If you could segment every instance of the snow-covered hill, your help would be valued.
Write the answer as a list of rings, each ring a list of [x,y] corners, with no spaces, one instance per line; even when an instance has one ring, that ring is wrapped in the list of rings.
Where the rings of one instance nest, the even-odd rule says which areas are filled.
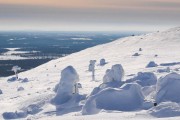
[[[60,119],[64,120],[87,119],[101,119],[105,120],[114,119],[121,119],[125,120],[138,119],[152,119],[155,117],[163,117],[163,119],[180,119],[180,112],[175,110],[180,108],[179,103],[172,103],[163,104],[167,107],[161,111],[157,112],[156,108],[151,108],[151,110],[138,109],[138,110],[122,112],[118,111],[108,110],[100,110],[99,114],[87,115],[82,115],[82,111],[81,107],[70,107],[67,109],[63,109],[57,110],[55,105],[50,103],[56,94],[54,91],[55,86],[59,83],[61,75],[61,71],[69,65],[73,66],[79,75],[79,82],[83,86],[79,90],[79,94],[87,98],[79,102],[79,106],[84,106],[86,102],[94,88],[99,86],[103,81],[103,77],[107,69],[109,69],[113,66],[111,65],[120,64],[124,67],[125,75],[123,81],[130,79],[135,77],[138,72],[149,72],[153,73],[159,78],[168,74],[172,72],[180,73],[180,27],[161,32],[156,32],[139,36],[133,36],[125,38],[120,39],[113,42],[89,48],[80,52],[72,54],[68,56],[51,61],[38,67],[25,72],[19,74],[19,78],[28,78],[28,82],[17,81],[11,82],[7,82],[8,78],[10,78],[13,76],[6,78],[0,78],[0,88],[4,94],[0,94],[0,112],[1,116],[0,119],[4,119],[3,118],[2,114],[6,112],[18,112],[23,110],[30,109],[32,113],[25,117],[31,119]],[[95,68],[95,81],[92,81],[91,72],[88,71],[89,61],[91,60],[97,60]],[[154,87],[156,86],[150,86],[153,88],[147,87],[141,88],[144,93],[154,94],[158,91]],[[150,61],[153,61],[159,66],[155,67],[146,67]],[[99,62],[103,57],[108,62],[104,66],[100,66]],[[151,101],[156,100],[150,95],[145,95],[145,99]],[[22,87],[25,89],[21,91],[16,90],[20,87]],[[168,116],[163,110],[173,114]],[[180,92],[176,90],[176,94],[180,94]],[[159,110],[163,105],[159,106],[157,106]],[[172,112],[173,108],[177,113]],[[172,118],[167,117],[177,116]],[[139,50],[140,47],[143,50]],[[70,104],[74,104],[71,101]],[[106,99],[111,99],[107,97]],[[170,67],[170,71],[168,70]]]

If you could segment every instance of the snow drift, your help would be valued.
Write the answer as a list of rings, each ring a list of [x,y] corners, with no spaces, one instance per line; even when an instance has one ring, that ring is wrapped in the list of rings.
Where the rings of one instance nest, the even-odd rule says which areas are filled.
[[[82,114],[94,114],[98,113],[101,109],[110,110],[128,111],[131,111],[139,109],[142,107],[144,101],[144,97],[142,93],[141,88],[138,84],[132,84],[128,83],[130,84],[124,84],[122,87],[118,88],[107,88],[94,95],[90,96],[86,102],[82,110]]]

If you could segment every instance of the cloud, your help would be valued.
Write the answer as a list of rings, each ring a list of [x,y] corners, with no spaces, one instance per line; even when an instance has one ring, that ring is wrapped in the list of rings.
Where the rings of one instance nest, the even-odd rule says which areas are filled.
[[[170,2],[166,0],[160,1],[162,0],[151,0],[153,1],[145,0],[135,0],[131,1],[117,0],[78,0],[72,3],[71,0],[67,0],[65,3],[65,0],[51,0],[50,4],[48,4],[48,0],[44,0],[44,3],[40,0],[38,2],[38,4],[35,4],[35,0],[28,2],[21,2],[25,0],[19,0],[16,4],[10,0],[6,0],[10,2],[4,3],[1,2],[3,0],[0,0],[0,22],[0,26],[8,26],[6,27],[21,26],[40,27],[47,26],[52,28],[56,27],[65,26],[71,26],[77,27],[77,25],[81,26],[102,26],[100,27],[107,26],[118,26],[127,25],[128,27],[142,25],[140,26],[147,25],[151,26],[155,25],[159,26],[174,25],[180,25],[180,7],[179,9],[180,2],[173,0]],[[57,5],[54,6],[55,2]],[[39,3],[40,1],[43,3]],[[16,1],[18,0],[13,0]]]
[[[155,1],[152,1],[144,2],[142,5],[145,7],[154,9],[159,10],[163,9],[168,10],[179,10],[180,12],[180,1],[175,0],[173,1],[174,0],[170,1],[163,0],[165,1],[159,0]]]

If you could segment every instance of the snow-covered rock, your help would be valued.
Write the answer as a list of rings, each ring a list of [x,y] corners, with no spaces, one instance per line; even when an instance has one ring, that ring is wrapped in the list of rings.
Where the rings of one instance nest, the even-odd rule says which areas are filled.
[[[79,80],[79,76],[76,71],[72,66],[70,66],[66,67],[66,68],[62,70],[61,74],[61,78],[59,83],[57,87],[56,85],[57,92],[56,95],[53,100],[53,103],[57,105],[59,105],[65,103],[71,99],[74,93],[77,93],[78,88],[76,87],[75,87],[77,83]]]
[[[124,76],[124,70],[121,64],[115,64],[117,65],[113,65],[111,69],[106,70],[106,73],[103,78],[103,83],[112,82],[113,81],[117,81],[121,82]]]
[[[147,64],[146,68],[155,67],[157,67],[159,65],[157,64],[153,61],[151,61]]]
[[[168,101],[176,102],[179,103],[180,101],[180,86],[179,88],[180,84],[180,74],[175,73],[171,73],[169,74],[164,77],[162,77],[158,80],[157,87],[156,102],[158,103]]]
[[[141,109],[142,106],[144,102],[144,97],[141,90],[141,87],[137,84],[129,83],[131,84],[124,84],[122,87],[118,88],[107,88],[94,95],[90,96],[86,102],[82,110],[82,114],[94,114],[98,113],[101,109],[110,110],[128,111],[132,111],[134,110]]]

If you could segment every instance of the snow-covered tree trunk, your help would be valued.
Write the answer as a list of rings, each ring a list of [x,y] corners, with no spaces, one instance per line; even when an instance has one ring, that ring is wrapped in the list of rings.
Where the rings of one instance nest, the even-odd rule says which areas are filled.
[[[12,71],[14,71],[16,78],[17,80],[18,78],[18,71],[21,70],[21,67],[17,66],[13,66]]]

